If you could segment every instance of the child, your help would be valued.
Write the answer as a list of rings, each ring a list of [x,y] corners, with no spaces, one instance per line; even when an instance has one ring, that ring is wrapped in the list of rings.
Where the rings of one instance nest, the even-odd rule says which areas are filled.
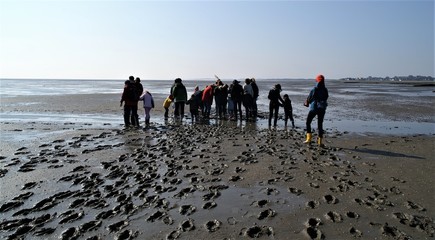
[[[154,101],[152,96],[151,93],[146,90],[145,90],[141,96],[140,96],[139,100],[142,100],[145,112],[145,125],[148,126],[149,126],[150,122],[150,112],[153,107],[154,109]]]
[[[285,127],[287,127],[288,118],[289,119],[290,119],[292,123],[292,128],[295,128],[293,115],[292,111],[292,107],[291,100],[289,98],[288,94],[285,94],[284,97],[284,106],[283,104],[285,115]]]
[[[198,112],[199,107],[195,94],[192,94],[190,98],[186,103],[186,104],[190,105],[190,110],[192,122],[196,119],[197,122],[199,119],[199,110]]]
[[[174,99],[172,95],[169,95],[165,100],[163,103],[163,106],[165,110],[164,117],[166,119],[168,119],[168,116],[169,108],[173,100]]]

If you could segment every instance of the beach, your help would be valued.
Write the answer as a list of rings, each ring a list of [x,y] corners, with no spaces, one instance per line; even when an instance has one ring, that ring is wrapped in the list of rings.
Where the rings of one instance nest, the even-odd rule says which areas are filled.
[[[435,234],[434,129],[433,87],[424,89],[410,85],[392,85],[381,89],[379,84],[353,83],[331,83],[331,97],[325,123],[325,147],[304,144],[304,122],[307,111],[302,105],[303,99],[313,84],[309,83],[299,89],[290,84],[283,84],[283,92],[301,92],[290,96],[293,101],[297,128],[285,128],[281,118],[277,128],[267,128],[264,108],[256,122],[232,121],[214,119],[193,124],[187,116],[182,122],[164,121],[161,105],[165,96],[163,92],[155,95],[156,107],[151,114],[151,126],[144,129],[124,129],[118,93],[46,95],[28,95],[1,98],[0,203],[0,236],[9,239],[318,239],[433,239]],[[262,96],[273,83],[264,83]],[[311,126],[317,129],[315,120]]]

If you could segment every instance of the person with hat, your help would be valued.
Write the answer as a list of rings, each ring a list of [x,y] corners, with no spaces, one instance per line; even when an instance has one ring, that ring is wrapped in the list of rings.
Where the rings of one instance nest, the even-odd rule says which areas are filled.
[[[310,144],[312,139],[311,127],[311,123],[316,115],[318,119],[318,130],[319,134],[318,137],[317,142],[319,146],[323,146],[323,133],[324,135],[323,126],[323,122],[326,111],[327,105],[327,100],[329,96],[328,91],[325,85],[325,79],[323,75],[317,75],[316,80],[317,84],[310,92],[303,106],[309,107],[309,111],[306,122],[306,139],[304,143]]]
[[[237,80],[233,80],[233,82],[232,87],[230,91],[231,99],[233,100],[234,108],[234,119],[232,120],[237,120],[238,118],[238,113],[240,117],[240,120],[242,120],[242,111],[241,107],[243,98],[243,87],[238,83],[241,83]]]
[[[278,115],[279,111],[279,107],[284,104],[284,100],[282,98],[280,94],[281,90],[281,85],[279,84],[277,84],[269,91],[268,98],[270,100],[269,105],[269,114],[268,125],[270,128],[271,124],[272,117],[274,117],[274,127],[278,126],[277,125]]]
[[[176,120],[183,120],[184,116],[184,110],[185,104],[187,100],[187,92],[186,88],[183,84],[181,78],[176,78],[172,87],[171,88],[171,95],[172,95],[174,99],[173,100],[175,107],[174,112],[174,116]]]

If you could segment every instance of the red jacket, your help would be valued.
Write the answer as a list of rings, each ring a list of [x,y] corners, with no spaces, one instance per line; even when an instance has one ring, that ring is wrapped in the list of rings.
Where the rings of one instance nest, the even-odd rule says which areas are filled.
[[[203,102],[206,102],[211,103],[213,100],[213,88],[210,84],[209,86],[207,86],[203,92],[202,99]]]

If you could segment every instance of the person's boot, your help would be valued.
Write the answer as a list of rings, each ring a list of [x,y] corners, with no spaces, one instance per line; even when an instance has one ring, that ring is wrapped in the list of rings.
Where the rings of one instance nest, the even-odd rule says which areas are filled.
[[[137,129],[138,128],[140,127],[139,118],[137,114],[135,117],[135,121],[134,119],[135,123],[134,125]]]
[[[295,125],[293,120],[292,123],[292,128],[295,128]]]
[[[129,128],[130,126],[130,116],[126,115],[124,115],[124,125],[125,123],[124,127],[126,128]]]
[[[306,136],[306,141],[305,139],[304,143],[309,144],[311,143],[312,137],[312,133],[307,133]]]
[[[149,126],[150,122],[150,120],[149,119],[145,120],[146,127],[147,126]]]
[[[323,141],[323,137],[318,137],[317,140],[318,145],[322,147],[324,146]]]

